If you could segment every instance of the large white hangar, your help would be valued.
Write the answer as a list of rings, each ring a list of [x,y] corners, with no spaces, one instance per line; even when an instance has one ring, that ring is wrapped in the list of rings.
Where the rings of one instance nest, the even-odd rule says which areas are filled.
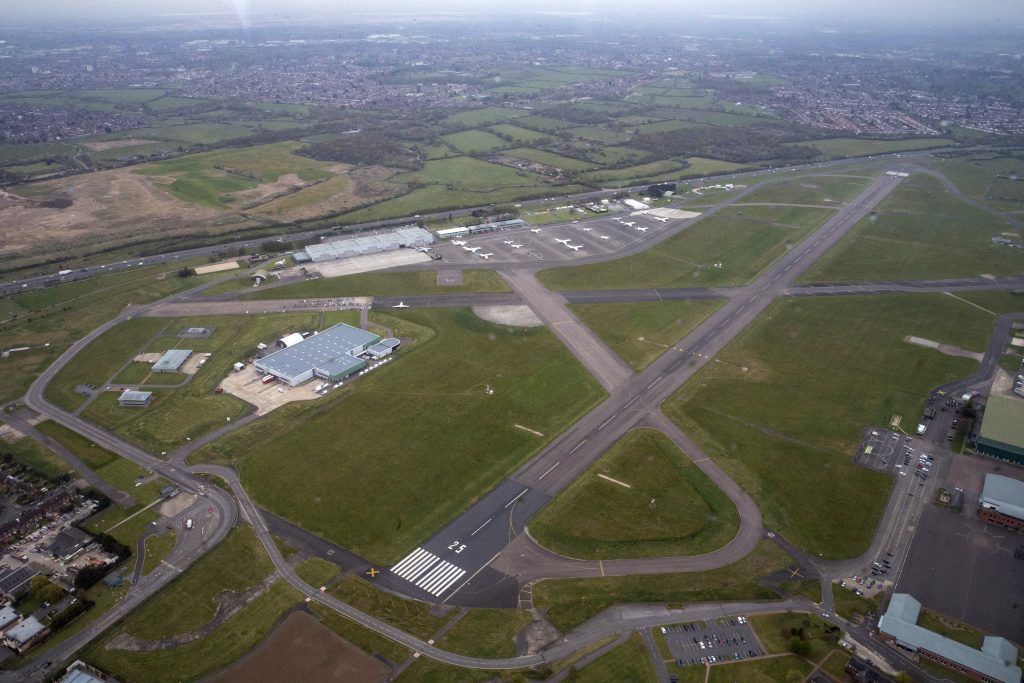
[[[391,353],[401,343],[396,339],[383,339],[377,335],[343,323],[339,323],[323,331],[292,343],[285,348],[255,361],[253,365],[256,369],[275,377],[291,386],[296,386],[316,377],[336,383],[368,365],[364,355],[375,358]]]
[[[432,233],[415,225],[408,225],[383,234],[332,240],[310,245],[292,255],[296,262],[321,262],[394,250],[407,247],[427,247],[433,243],[434,237]]]

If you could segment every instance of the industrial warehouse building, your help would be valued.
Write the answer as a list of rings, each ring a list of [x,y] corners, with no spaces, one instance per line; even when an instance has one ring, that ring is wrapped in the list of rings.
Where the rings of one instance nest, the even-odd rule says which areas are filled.
[[[425,247],[431,245],[434,240],[433,234],[415,225],[408,225],[380,235],[371,235],[326,241],[308,246],[292,255],[296,262],[320,262],[389,251],[405,247]]]
[[[153,366],[153,371],[158,372],[177,372],[180,368],[191,355],[194,351],[183,349],[171,349],[164,353],[158,361]]]
[[[401,343],[396,339],[382,339],[377,335],[355,327],[340,323],[323,331],[293,342],[282,349],[253,362],[256,369],[276,377],[291,386],[297,386],[315,377],[336,382],[366,367],[367,361],[359,356],[366,355],[377,357],[388,354]],[[289,335],[281,339],[292,341],[296,335]]]
[[[132,390],[127,389],[117,398],[119,407],[145,407],[152,401],[153,392]]]
[[[1009,461],[1024,466],[1024,400],[992,395],[987,403],[981,429],[977,440],[976,451],[998,459]]]
[[[1015,530],[1021,529],[1024,525],[1024,482],[1004,476],[990,473],[986,474],[982,493],[979,499],[978,514],[984,521]]]
[[[878,622],[879,634],[882,639],[901,648],[938,662],[942,665],[976,679],[990,683],[1021,683],[1021,668],[1017,666],[1018,650],[1008,641],[1002,637],[985,636],[981,650],[976,649],[943,636],[917,625],[922,604],[907,593],[894,593],[886,612]]]

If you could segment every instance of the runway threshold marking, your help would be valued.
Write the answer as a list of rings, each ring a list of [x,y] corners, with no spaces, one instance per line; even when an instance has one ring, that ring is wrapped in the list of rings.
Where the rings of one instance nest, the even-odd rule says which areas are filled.
[[[597,476],[607,481],[617,484],[631,490],[631,485],[616,479],[607,476],[599,473]]]
[[[543,479],[548,474],[560,464],[560,460],[546,470],[538,479],[538,481]]]

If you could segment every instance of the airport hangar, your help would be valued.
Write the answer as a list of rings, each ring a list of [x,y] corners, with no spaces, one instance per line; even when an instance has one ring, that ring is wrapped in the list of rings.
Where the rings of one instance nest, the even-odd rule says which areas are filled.
[[[985,475],[983,491],[979,499],[979,516],[985,521],[1014,530],[1024,529],[1024,482],[1016,480],[1006,476],[989,473]]]
[[[275,377],[291,386],[297,386],[315,377],[332,382],[338,382],[367,366],[367,358],[376,359],[388,355],[398,348],[400,340],[391,338],[383,339],[377,335],[343,323],[339,323],[327,329],[290,344],[285,348],[255,361],[253,365],[258,370]]]
[[[999,396],[991,396],[987,402],[981,428],[977,439],[976,450],[983,454],[1020,465],[1024,465],[1024,400]]]
[[[407,225],[390,232],[378,235],[368,235],[339,239],[329,239],[317,244],[312,244],[291,255],[297,263],[320,262],[395,250],[408,247],[427,247],[435,241],[432,233],[416,225]]]

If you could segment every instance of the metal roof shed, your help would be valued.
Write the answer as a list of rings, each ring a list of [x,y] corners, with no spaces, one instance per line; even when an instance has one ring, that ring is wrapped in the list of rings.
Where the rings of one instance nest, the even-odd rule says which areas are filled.
[[[979,500],[979,505],[986,508],[993,509],[1003,514],[1019,519],[1024,520],[1024,482],[1016,480],[1006,476],[989,473],[985,476],[983,490]]]
[[[153,366],[153,371],[160,372],[176,372],[192,354],[192,350],[182,349],[171,349],[164,353],[158,361]]]

